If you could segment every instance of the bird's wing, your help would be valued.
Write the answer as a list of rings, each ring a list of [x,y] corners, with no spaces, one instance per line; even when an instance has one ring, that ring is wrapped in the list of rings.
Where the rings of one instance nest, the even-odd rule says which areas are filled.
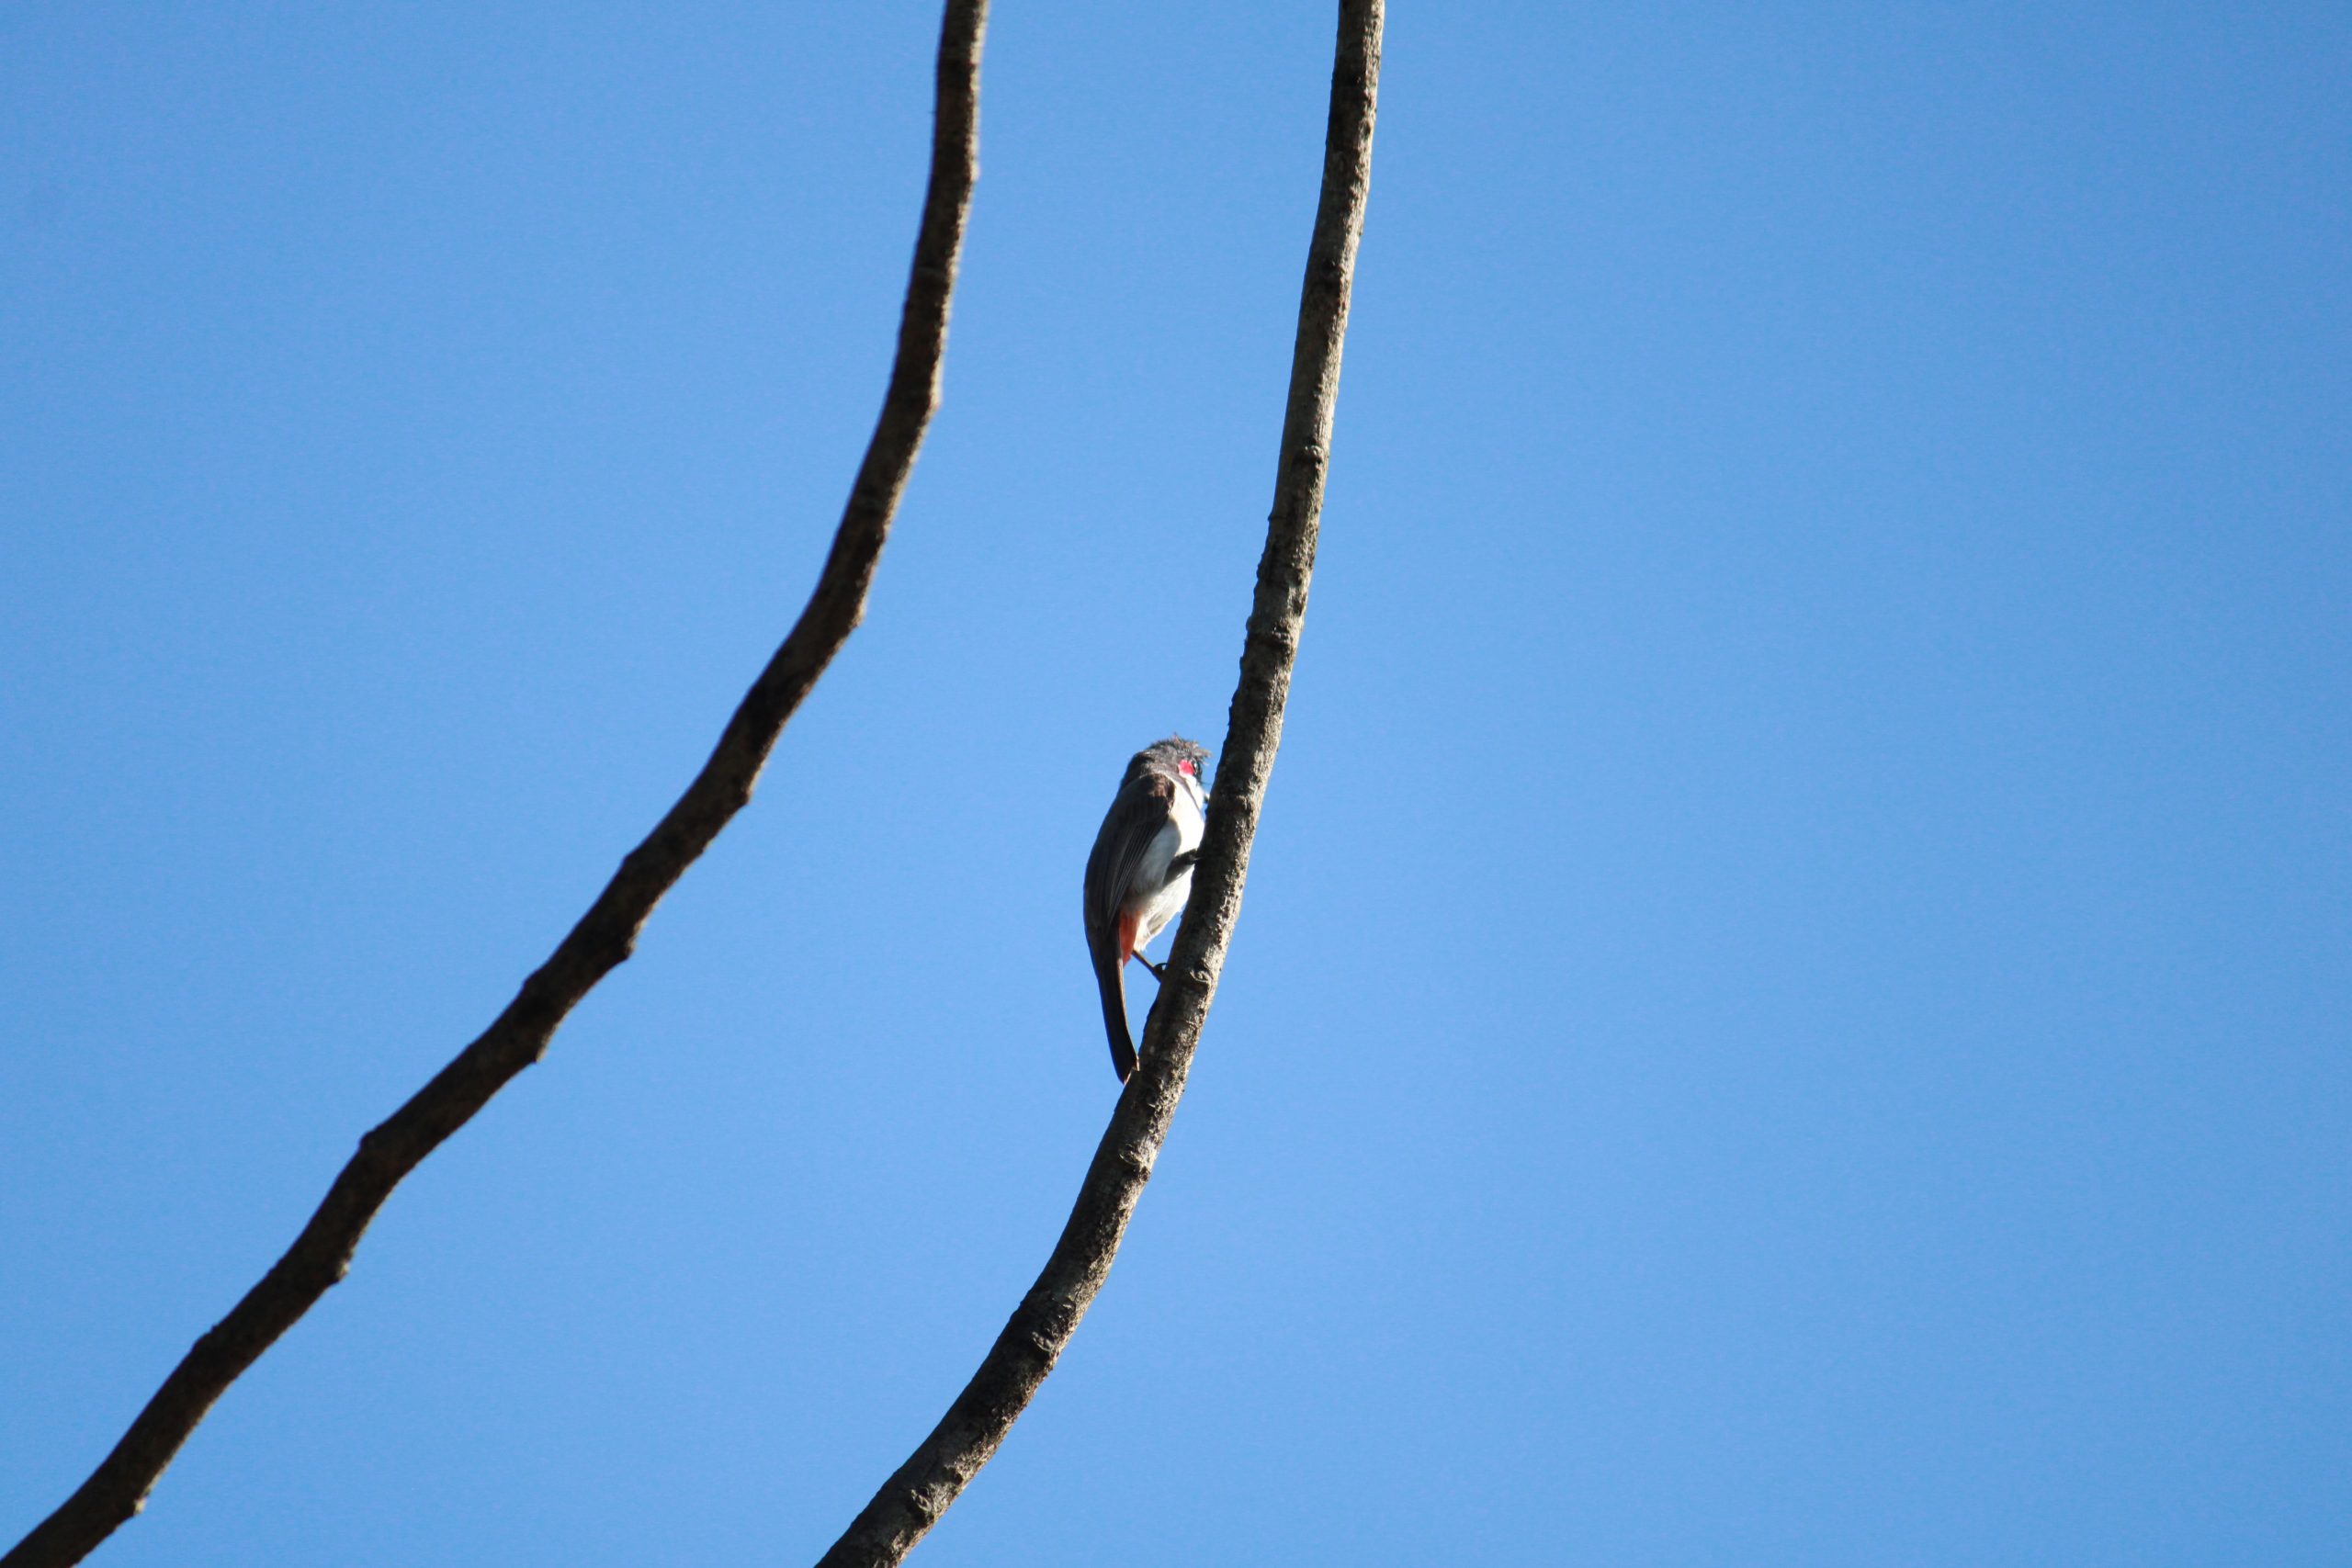
[[[1114,942],[1119,911],[1132,890],[1136,871],[1142,863],[1154,839],[1171,824],[1176,784],[1165,776],[1148,773],[1123,786],[1104,818],[1090,857],[1085,880],[1086,899],[1085,917],[1091,944],[1100,937]]]

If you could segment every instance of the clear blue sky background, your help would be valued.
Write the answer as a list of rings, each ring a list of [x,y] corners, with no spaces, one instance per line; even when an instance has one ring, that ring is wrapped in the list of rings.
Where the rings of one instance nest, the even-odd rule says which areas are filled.
[[[2323,1564],[2352,1551],[2352,14],[2339,5],[1551,6],[1398,7],[1316,597],[1238,941],[1182,1115],[1111,1282],[1045,1393],[917,1559],[924,1563]],[[931,6],[14,6],[0,16],[0,1538],[25,1529],[88,1471],[171,1364],[288,1241],[357,1137],[487,1021],[684,782],[809,586],[878,400],[924,168]],[[1170,729],[1220,738],[1263,514],[1324,120],[1329,6],[1005,5],[988,45],[981,182],[938,419],[860,634],[786,736],[757,799],[535,1067],[398,1193],[343,1285],[226,1398],[103,1562],[119,1564],[808,1562],[943,1410],[1042,1261],[1114,1099],[1077,918],[1080,863],[1127,752]]]

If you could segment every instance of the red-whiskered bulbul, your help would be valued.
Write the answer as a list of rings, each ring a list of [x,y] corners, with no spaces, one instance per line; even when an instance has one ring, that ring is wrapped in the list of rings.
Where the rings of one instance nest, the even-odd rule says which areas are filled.
[[[1084,926],[1098,984],[1114,1069],[1123,1083],[1132,1075],[1136,1059],[1125,1013],[1125,964],[1135,957],[1158,977],[1163,971],[1140,955],[1142,950],[1182,908],[1188,897],[1194,859],[1203,835],[1206,797],[1199,773],[1208,752],[1196,742],[1172,736],[1134,755],[1088,859],[1083,886]]]

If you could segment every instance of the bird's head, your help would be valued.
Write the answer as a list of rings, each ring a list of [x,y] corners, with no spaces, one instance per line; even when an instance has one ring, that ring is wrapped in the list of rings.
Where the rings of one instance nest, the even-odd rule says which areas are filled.
[[[1183,738],[1171,736],[1152,745],[1137,755],[1137,761],[1155,762],[1179,773],[1204,782],[1204,769],[1209,751],[1199,743]]]

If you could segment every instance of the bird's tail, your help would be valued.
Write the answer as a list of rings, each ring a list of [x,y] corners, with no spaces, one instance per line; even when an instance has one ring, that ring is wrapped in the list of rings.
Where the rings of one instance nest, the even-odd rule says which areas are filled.
[[[1136,1058],[1126,1017],[1123,966],[1114,951],[1097,955],[1096,967],[1109,1045],[1114,1069],[1122,1084],[1125,1082],[1136,1069]]]

